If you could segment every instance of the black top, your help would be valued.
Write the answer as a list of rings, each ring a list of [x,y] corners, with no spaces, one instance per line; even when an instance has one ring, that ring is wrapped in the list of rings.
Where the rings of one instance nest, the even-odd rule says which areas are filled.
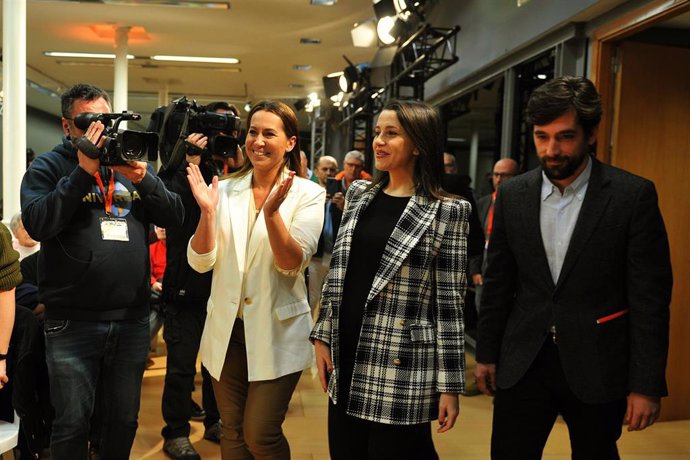
[[[396,197],[388,195],[381,191],[373,199],[367,208],[362,213],[355,227],[351,244],[349,259],[344,282],[343,296],[339,319],[341,375],[337,378],[341,388],[339,393],[347,399],[355,358],[367,297],[372,285],[388,240],[409,201],[409,197]]]

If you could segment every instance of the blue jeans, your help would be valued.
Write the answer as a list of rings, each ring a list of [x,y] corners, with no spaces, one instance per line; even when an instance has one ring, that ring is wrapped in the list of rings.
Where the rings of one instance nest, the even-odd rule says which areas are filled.
[[[46,320],[44,325],[46,344],[46,355],[49,373],[51,401],[55,410],[51,441],[51,460],[86,460],[88,452],[88,440],[90,419],[94,409],[96,389],[101,380],[103,395],[103,411],[101,425],[100,453],[103,459],[128,459],[137,428],[141,386],[149,345],[149,319],[147,315],[139,319],[118,321],[101,321]]]

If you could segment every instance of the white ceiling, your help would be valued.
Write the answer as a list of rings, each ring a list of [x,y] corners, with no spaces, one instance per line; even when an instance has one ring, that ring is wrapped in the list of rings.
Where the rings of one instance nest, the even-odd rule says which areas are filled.
[[[114,38],[99,36],[94,28],[108,31],[118,26],[140,27],[146,31],[143,38],[130,36],[128,53],[136,56],[169,55],[185,55],[239,58],[240,63],[235,65],[164,63],[141,58],[130,61],[128,81],[130,97],[128,108],[148,115],[158,104],[159,92],[167,87],[169,99],[183,94],[204,103],[214,100],[226,100],[241,106],[246,102],[270,98],[291,102],[315,91],[323,95],[322,76],[341,70],[347,65],[343,54],[355,63],[368,62],[373,58],[376,48],[354,48],[349,32],[355,23],[365,21],[373,16],[372,0],[338,0],[334,6],[314,6],[307,0],[228,0],[232,8],[224,10],[162,6],[143,0],[137,5],[118,5],[60,0],[27,0],[27,78],[58,93],[77,82],[89,82],[112,92],[114,76],[112,63],[101,60],[45,57],[43,51],[114,53]],[[31,89],[27,93],[28,104],[50,113],[59,114],[59,100]],[[320,38],[321,45],[300,44],[300,38]],[[311,71],[294,70],[293,65],[311,65]],[[291,84],[303,85],[294,89]]]

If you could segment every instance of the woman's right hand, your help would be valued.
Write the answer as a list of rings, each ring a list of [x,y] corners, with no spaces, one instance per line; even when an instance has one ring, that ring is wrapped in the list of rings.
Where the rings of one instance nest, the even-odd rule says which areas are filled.
[[[204,213],[211,213],[215,211],[217,207],[219,199],[218,184],[218,176],[213,177],[211,188],[208,187],[198,166],[194,164],[190,164],[187,168],[187,176],[191,190],[203,214]]]
[[[323,391],[326,392],[328,387],[328,379],[333,370],[333,366],[330,351],[330,346],[321,340],[315,339],[314,341],[316,360],[316,364]]]

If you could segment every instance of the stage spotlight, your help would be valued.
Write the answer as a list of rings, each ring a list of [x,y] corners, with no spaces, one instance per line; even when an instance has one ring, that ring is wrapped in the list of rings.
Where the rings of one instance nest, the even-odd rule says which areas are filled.
[[[328,99],[342,91],[341,90],[340,85],[340,78],[343,74],[343,72],[336,72],[323,77],[323,83],[325,95]]]
[[[354,91],[358,88],[360,76],[359,70],[356,66],[352,65],[348,65],[344,70],[342,75],[339,78],[339,87],[342,92],[347,93]]]
[[[380,0],[373,4],[374,12],[378,21],[385,17],[394,17],[398,12],[395,5],[394,0]]]
[[[351,31],[351,36],[354,47],[373,47],[377,45],[376,23],[372,18],[366,21],[355,25]]]
[[[294,106],[295,110],[299,112],[305,108],[309,100],[310,99],[304,98],[300,99],[299,99],[294,102]]]
[[[379,20],[377,24],[377,34],[380,41],[385,45],[390,45],[396,41],[402,28],[399,20],[394,16],[388,16]]]

